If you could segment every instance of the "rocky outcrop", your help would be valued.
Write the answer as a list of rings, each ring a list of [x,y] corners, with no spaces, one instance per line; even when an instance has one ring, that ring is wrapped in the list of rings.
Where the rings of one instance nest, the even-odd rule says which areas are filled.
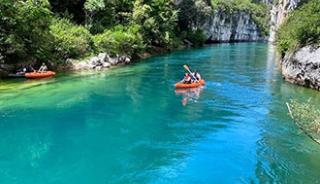
[[[67,62],[69,66],[70,70],[78,71],[85,70],[100,70],[104,69],[109,68],[112,66],[123,64],[128,64],[131,62],[131,58],[126,56],[117,56],[113,57],[109,55],[106,53],[101,53],[98,55],[81,61],[77,60],[68,59]]]
[[[279,0],[278,3],[277,3],[272,6],[271,15],[270,25],[269,38],[269,42],[275,42],[276,31],[277,31],[280,26],[284,21],[287,16],[288,16],[289,12],[293,11],[297,7],[301,0]]]
[[[286,81],[307,87],[313,88],[319,90],[320,88],[320,46],[310,45],[299,49],[294,52],[286,54],[282,61],[281,60],[282,73]]]
[[[204,24],[202,24],[201,28],[204,32],[207,38],[209,43],[229,42],[248,41],[255,41],[264,40],[265,38],[261,36],[260,32],[258,27],[252,19],[247,13],[243,12],[237,12],[230,14],[220,11],[215,11],[212,15],[205,20]]]

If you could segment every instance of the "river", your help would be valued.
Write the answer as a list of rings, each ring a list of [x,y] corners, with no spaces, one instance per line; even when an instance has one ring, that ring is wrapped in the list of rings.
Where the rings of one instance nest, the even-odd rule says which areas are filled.
[[[37,81],[23,80],[1,81],[0,87],[0,184],[61,184],[150,183],[154,184],[223,183],[319,183],[320,159],[320,147],[300,131],[288,115],[285,103],[293,98],[304,100],[311,98],[314,103],[320,103],[319,92],[283,82],[272,47],[262,43],[238,43],[236,44],[219,44],[196,49],[177,51],[170,54],[153,57],[134,64],[95,74],[76,74],[62,75],[55,78]],[[182,64],[188,64],[199,71],[206,80],[205,88],[189,91],[175,91],[173,84],[182,78],[184,72]]]

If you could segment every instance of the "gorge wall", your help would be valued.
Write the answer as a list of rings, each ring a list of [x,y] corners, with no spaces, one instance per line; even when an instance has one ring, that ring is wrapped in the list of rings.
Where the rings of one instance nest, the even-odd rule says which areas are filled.
[[[271,12],[270,10],[271,16],[270,25],[269,38],[269,42],[275,42],[276,32],[287,16],[288,16],[289,12],[293,11],[297,7],[301,0],[279,0],[277,4],[276,2],[272,7]]]
[[[217,10],[209,17],[205,20],[201,27],[207,39],[207,42],[212,43],[227,42],[250,41],[257,41],[266,39],[261,34],[259,29],[257,25],[247,13],[243,12],[237,12],[230,14]]]
[[[320,50],[319,45],[315,44],[310,44],[296,49],[288,51],[282,55],[280,59],[281,69],[282,74],[284,79],[289,82],[295,84],[315,89],[320,91]],[[271,22],[269,42],[274,43],[276,40],[276,32],[288,16],[289,13],[297,8],[300,4],[302,0],[279,0],[279,2],[272,7],[271,14]]]

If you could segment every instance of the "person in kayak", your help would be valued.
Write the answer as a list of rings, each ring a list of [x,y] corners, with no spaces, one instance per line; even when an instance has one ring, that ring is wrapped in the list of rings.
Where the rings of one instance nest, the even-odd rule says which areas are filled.
[[[35,72],[35,69],[31,66],[33,65],[28,64],[30,65],[28,65],[24,68],[26,68],[26,73]]]
[[[193,81],[192,80],[191,76],[187,73],[185,73],[185,75],[182,81],[180,82],[185,84],[189,84]]]
[[[38,72],[42,73],[48,71],[48,68],[45,63],[42,63],[41,67],[39,68]]]
[[[201,76],[197,71],[196,69],[193,73],[193,76],[197,79],[195,80],[200,81],[201,80]]]

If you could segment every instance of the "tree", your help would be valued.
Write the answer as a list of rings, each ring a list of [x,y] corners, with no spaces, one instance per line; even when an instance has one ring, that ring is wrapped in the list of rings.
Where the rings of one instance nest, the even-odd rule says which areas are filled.
[[[188,30],[197,29],[203,22],[212,12],[213,11],[210,5],[206,1],[200,0],[183,0],[178,4],[179,12],[179,27],[183,30]]]
[[[42,60],[48,55],[50,54],[50,43],[51,37],[49,31],[49,27],[52,17],[52,15],[49,9],[49,4],[47,0],[28,0],[24,1],[12,0],[2,0],[0,3],[0,21],[1,25],[0,30],[0,48],[1,54],[7,62],[15,62],[26,58]]]
[[[170,0],[136,0],[134,4],[132,16],[132,23],[142,25],[142,32],[144,36],[150,43],[148,44],[163,47],[170,47],[175,36],[174,31],[177,24],[178,16],[178,11],[174,7]]]

